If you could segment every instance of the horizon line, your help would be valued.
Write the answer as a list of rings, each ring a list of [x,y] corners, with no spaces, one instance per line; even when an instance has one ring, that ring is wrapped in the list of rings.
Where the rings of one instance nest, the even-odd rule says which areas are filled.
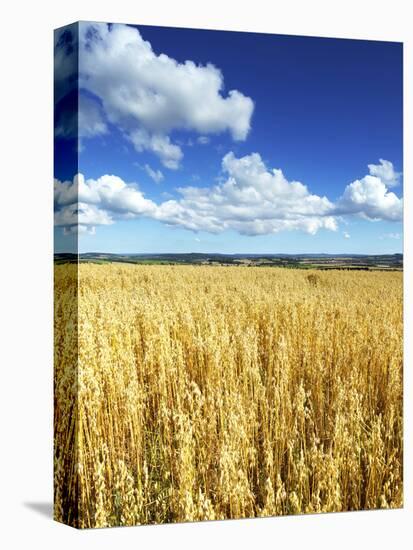
[[[374,253],[370,252],[366,253],[360,252],[257,252],[216,252],[218,251],[210,252],[197,251],[181,252],[176,252],[172,251],[168,252],[120,252],[98,251],[75,252],[65,251],[60,252],[54,252],[54,254],[72,254],[76,255],[89,254],[103,254],[126,255],[179,255],[196,254],[209,255],[213,254],[218,255],[232,256],[241,255],[252,255],[256,256],[265,255],[271,255],[275,256],[280,255],[336,255],[361,256],[395,255],[404,255],[404,252],[380,252]]]

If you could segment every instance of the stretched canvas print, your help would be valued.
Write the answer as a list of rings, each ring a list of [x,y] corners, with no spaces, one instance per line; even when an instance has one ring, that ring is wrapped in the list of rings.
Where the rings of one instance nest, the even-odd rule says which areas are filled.
[[[78,528],[88,528],[393,508],[403,506],[402,351],[403,262],[402,51],[401,43],[81,22],[55,30],[54,52],[55,60],[55,346],[54,493],[55,519]]]

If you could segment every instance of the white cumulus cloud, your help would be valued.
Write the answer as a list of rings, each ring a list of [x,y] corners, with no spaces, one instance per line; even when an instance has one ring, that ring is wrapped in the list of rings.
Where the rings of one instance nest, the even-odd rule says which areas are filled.
[[[146,199],[135,183],[125,183],[121,178],[111,175],[105,175],[97,179],[85,179],[82,174],[78,174],[72,181],[61,182],[55,179],[55,217],[54,222],[56,226],[64,226],[66,230],[79,224],[83,229],[88,228],[90,233],[96,225],[110,225],[117,219],[126,219],[146,215],[150,216],[156,209],[155,203],[150,200]]]
[[[150,43],[144,40],[138,30],[130,26],[118,24],[113,25],[80,23],[80,43],[79,70],[80,86],[100,100],[106,118],[121,129],[138,151],[148,150],[156,154],[167,168],[176,169],[182,157],[182,149],[171,140],[170,134],[175,130],[188,130],[203,134],[229,132],[234,140],[245,140],[250,129],[250,122],[254,107],[253,101],[236,89],[224,94],[224,79],[220,70],[211,64],[201,65],[189,60],[181,63],[163,53],[158,54],[154,52]]]
[[[372,164],[368,164],[369,174],[377,177],[388,187],[398,186],[401,173],[395,171],[392,162],[383,159],[379,159],[379,165]]]
[[[184,186],[177,189],[179,198],[168,198],[159,204],[146,198],[135,183],[127,183],[117,176],[105,175],[97,179],[86,179],[79,173],[72,181],[66,182],[55,181],[55,224],[68,228],[80,224],[90,232],[92,227],[114,223],[118,219],[125,219],[145,216],[169,225],[182,227],[195,232],[202,231],[217,233],[232,230],[244,235],[258,235],[275,233],[287,230],[299,230],[313,235],[321,229],[336,231],[341,216],[358,216],[370,220],[401,221],[403,200],[387,189],[386,185],[379,177],[369,174],[347,185],[340,199],[335,203],[325,196],[314,194],[301,182],[288,180],[280,169],[268,168],[259,154],[255,153],[238,158],[231,152],[222,159],[222,175],[214,185],[202,187],[194,186]],[[158,178],[157,172],[145,164],[144,169]],[[343,232],[343,238],[350,238],[349,233]]]
[[[369,220],[401,221],[403,214],[403,199],[398,197],[395,193],[389,191],[387,186],[386,177],[382,176],[368,174],[362,178],[350,183],[345,189],[343,194],[336,204],[336,214],[349,215],[356,215]],[[370,171],[373,165],[369,165]],[[386,178],[383,181],[382,177]]]
[[[258,152],[237,159],[232,152],[223,157],[222,168],[226,176],[223,182],[211,187],[185,187],[177,189],[182,197],[178,200],[172,200],[162,203],[155,212],[155,218],[172,225],[179,225],[194,231],[202,230],[217,233],[230,229],[246,235],[253,235],[273,233],[283,230],[299,229],[314,235],[321,228],[336,230],[337,226],[335,219],[329,215],[334,205],[325,197],[321,197],[310,193],[305,185],[296,181],[289,182],[280,170],[268,170]]]
[[[172,143],[169,136],[158,134],[151,134],[143,129],[138,129],[130,132],[129,138],[137,151],[141,152],[147,149],[150,150],[158,156],[164,166],[170,169],[177,169],[183,156],[181,148],[177,145]]]

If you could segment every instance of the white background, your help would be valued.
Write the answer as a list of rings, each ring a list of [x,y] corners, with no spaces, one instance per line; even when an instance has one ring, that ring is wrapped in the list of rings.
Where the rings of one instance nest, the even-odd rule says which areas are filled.
[[[237,547],[340,548],[407,548],[412,535],[413,514],[412,453],[412,414],[411,337],[407,338],[405,358],[405,431],[406,437],[405,510],[190,524],[78,531],[53,522],[50,517],[52,492],[52,159],[52,29],[80,19],[160,25],[258,31],[277,33],[404,41],[405,67],[405,275],[405,334],[411,333],[411,269],[412,202],[410,185],[412,141],[413,57],[412,21],[407,0],[344,1],[298,0],[271,1],[210,0],[206,2],[171,0],[158,1],[104,0],[41,2],[16,0],[3,5],[0,34],[0,152],[0,205],[1,264],[0,273],[0,435],[0,543],[3,548],[114,548],[208,548]]]

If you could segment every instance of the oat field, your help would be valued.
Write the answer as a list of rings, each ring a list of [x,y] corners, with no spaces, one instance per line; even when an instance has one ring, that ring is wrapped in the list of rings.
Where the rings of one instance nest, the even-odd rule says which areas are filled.
[[[402,436],[402,272],[363,272],[208,266],[153,266],[117,264],[56,265],[55,275],[55,518],[81,528],[400,507],[403,503]]]

